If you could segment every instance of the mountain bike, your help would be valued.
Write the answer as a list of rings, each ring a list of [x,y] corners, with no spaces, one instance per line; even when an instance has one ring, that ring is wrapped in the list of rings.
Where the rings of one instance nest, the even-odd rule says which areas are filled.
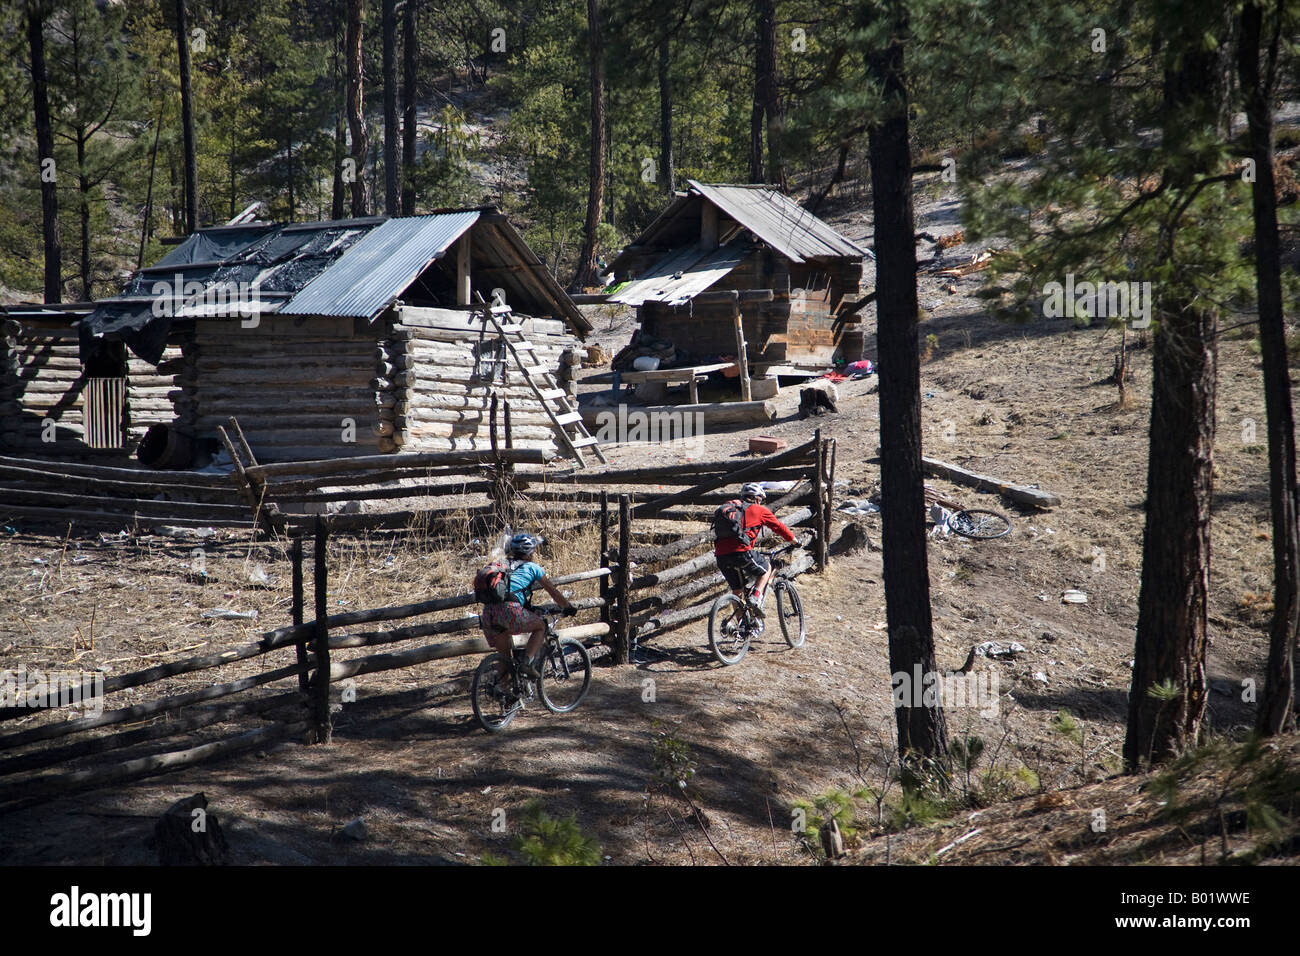
[[[717,598],[710,611],[708,628],[710,647],[716,659],[725,666],[740,662],[748,650],[751,640],[764,630],[764,619],[757,614],[749,600],[729,592]],[[796,586],[782,571],[783,560],[779,556],[793,546],[789,546],[765,552],[775,570],[768,590],[774,593],[776,614],[782,634],[788,645],[793,648],[801,647],[806,641],[806,624],[802,604]],[[758,576],[749,571],[746,575],[744,593],[748,596],[757,582]]]
[[[1012,527],[1010,519],[1000,512],[984,509],[966,509],[961,503],[946,497],[927,486],[924,490],[927,509],[937,504],[947,512],[947,528],[958,535],[969,538],[983,540],[995,539],[1009,534]]]
[[[558,636],[554,628],[555,614],[542,613],[547,625],[542,659],[538,667],[540,679],[529,678],[522,669],[525,651],[521,648],[513,649],[506,675],[499,674],[497,665],[500,655],[492,652],[482,660],[475,672],[471,686],[471,700],[475,717],[488,732],[500,732],[517,716],[527,702],[539,697],[545,709],[553,713],[567,713],[577,708],[588,693],[591,680],[591,657],[585,646],[576,639]]]

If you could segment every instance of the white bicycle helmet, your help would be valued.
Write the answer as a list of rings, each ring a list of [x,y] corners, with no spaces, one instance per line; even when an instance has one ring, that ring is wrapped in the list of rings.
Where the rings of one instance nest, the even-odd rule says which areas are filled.
[[[741,499],[752,499],[760,502],[766,500],[766,494],[765,490],[761,484],[755,482],[751,482],[743,485],[740,491]]]

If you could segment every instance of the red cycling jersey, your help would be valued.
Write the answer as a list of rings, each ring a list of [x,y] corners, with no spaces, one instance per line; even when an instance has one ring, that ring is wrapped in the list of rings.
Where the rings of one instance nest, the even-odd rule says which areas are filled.
[[[765,505],[741,502],[745,508],[743,527],[744,540],[731,538],[720,539],[715,545],[715,555],[732,554],[752,550],[754,543],[763,527],[770,528],[787,541],[792,542],[796,539],[794,535]]]

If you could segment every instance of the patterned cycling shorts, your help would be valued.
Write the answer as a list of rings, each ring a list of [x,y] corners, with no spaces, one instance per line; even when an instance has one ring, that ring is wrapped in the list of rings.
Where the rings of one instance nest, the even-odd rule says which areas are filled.
[[[502,603],[485,605],[480,615],[480,627],[490,637],[503,631],[513,634],[529,633],[545,626],[545,620],[536,613],[513,601]]]
[[[742,590],[745,586],[746,574],[756,580],[770,569],[770,563],[766,556],[751,550],[716,556],[717,565],[724,575],[729,586],[734,590]]]

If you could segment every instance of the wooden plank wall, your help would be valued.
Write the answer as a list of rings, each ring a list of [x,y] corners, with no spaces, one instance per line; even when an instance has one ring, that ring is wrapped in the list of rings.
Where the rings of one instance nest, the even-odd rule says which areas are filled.
[[[194,381],[185,383],[181,392],[194,413],[193,428],[199,436],[210,436],[233,415],[238,420],[259,462],[344,457],[381,453],[377,411],[376,371],[386,354],[380,346],[383,326],[370,327],[351,318],[311,317],[305,319],[265,316],[255,328],[243,328],[238,320],[196,320],[193,355]],[[345,435],[345,421],[350,419],[355,429],[351,436]]]

